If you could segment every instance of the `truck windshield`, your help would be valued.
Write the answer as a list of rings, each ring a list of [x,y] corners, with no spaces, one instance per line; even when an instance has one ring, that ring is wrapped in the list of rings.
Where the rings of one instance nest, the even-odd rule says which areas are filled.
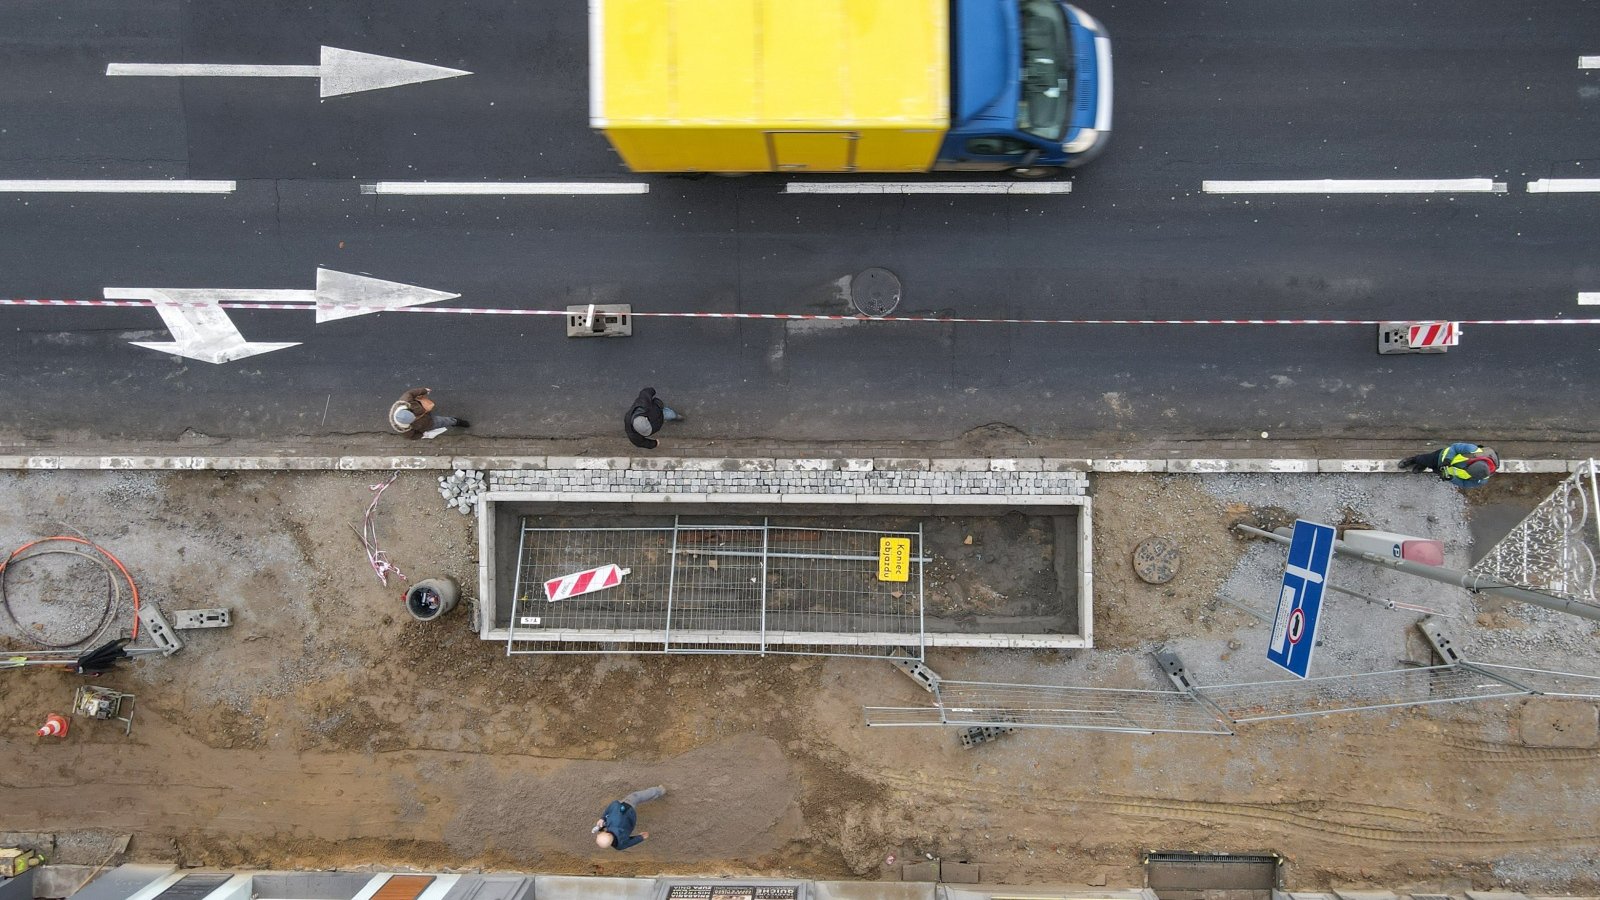
[[[1023,131],[1048,140],[1060,141],[1066,129],[1069,107],[1072,98],[1073,58],[1070,29],[1062,7],[1054,0],[1019,0],[1022,43],[1018,124]]]

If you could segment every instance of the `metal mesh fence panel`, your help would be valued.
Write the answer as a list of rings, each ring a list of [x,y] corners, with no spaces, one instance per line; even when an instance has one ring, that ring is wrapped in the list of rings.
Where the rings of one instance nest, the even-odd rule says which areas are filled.
[[[1231,729],[1195,697],[1180,692],[946,681],[940,682],[934,707],[867,707],[867,724],[875,726],[928,725],[1026,727],[1150,733],[1160,732],[1177,733],[1231,734]]]
[[[919,658],[924,644],[921,573],[924,560],[920,533],[757,525],[706,524],[616,528],[539,527],[524,521],[519,548],[508,653],[667,652],[680,653],[788,653],[884,657],[909,646]],[[546,599],[543,582],[610,563],[630,570],[617,587],[551,602]],[[907,541],[910,549],[905,581],[879,581],[879,541],[885,537]]]
[[[1473,573],[1574,601],[1600,605],[1600,582],[1597,578],[1597,557],[1600,553],[1600,474],[1592,458],[1549,496],[1469,570]]]
[[[1471,666],[1487,673],[1501,677],[1543,695],[1595,699],[1600,699],[1600,676],[1595,676],[1519,667],[1471,662]]]
[[[1210,702],[1232,721],[1241,723],[1344,712],[1514,696],[1527,693],[1468,667],[1447,665],[1297,680],[1209,686],[1197,689],[1198,694]]]

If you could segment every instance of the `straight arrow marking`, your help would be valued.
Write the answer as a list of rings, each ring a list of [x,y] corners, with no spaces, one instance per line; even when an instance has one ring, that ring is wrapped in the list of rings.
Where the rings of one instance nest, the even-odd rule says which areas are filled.
[[[314,66],[300,65],[110,63],[106,70],[107,76],[162,77],[310,77],[319,79],[322,98],[462,76],[473,74],[467,71],[326,46],[321,46],[319,64]]]
[[[154,305],[175,340],[168,342],[131,342],[138,346],[217,364],[298,345],[294,343],[247,342],[223,307],[255,305],[281,307],[288,305],[314,305],[318,323],[457,298],[457,294],[319,268],[316,290],[270,289],[232,289],[104,288],[105,300],[144,300]]]

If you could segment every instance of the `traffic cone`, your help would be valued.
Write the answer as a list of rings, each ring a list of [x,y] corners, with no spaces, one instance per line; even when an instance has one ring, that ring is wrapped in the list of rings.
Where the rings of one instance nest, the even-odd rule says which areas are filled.
[[[42,737],[58,736],[63,737],[68,733],[69,720],[60,714],[48,714],[45,724],[37,730],[36,735]]]

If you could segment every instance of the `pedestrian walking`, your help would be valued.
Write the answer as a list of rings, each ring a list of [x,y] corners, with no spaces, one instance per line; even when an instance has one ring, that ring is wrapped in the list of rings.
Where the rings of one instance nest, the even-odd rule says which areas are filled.
[[[389,418],[392,429],[410,439],[433,439],[450,427],[466,428],[471,426],[467,420],[443,415],[435,412],[436,405],[429,395],[432,388],[422,387],[408,390],[391,407]]]
[[[664,404],[653,387],[644,387],[624,416],[625,433],[633,445],[645,449],[656,449],[660,443],[651,436],[660,432],[666,421],[686,421],[686,417]]]
[[[1495,450],[1469,442],[1456,442],[1441,450],[1426,452],[1402,459],[1399,464],[1402,470],[1417,473],[1428,471],[1437,473],[1442,480],[1462,489],[1477,487],[1486,482],[1500,467],[1500,458]]]
[[[598,846],[624,850],[649,838],[649,831],[641,831],[636,835],[632,834],[637,821],[636,806],[659,798],[665,794],[665,787],[657,786],[630,793],[623,798],[608,805],[600,818],[591,829]]]

